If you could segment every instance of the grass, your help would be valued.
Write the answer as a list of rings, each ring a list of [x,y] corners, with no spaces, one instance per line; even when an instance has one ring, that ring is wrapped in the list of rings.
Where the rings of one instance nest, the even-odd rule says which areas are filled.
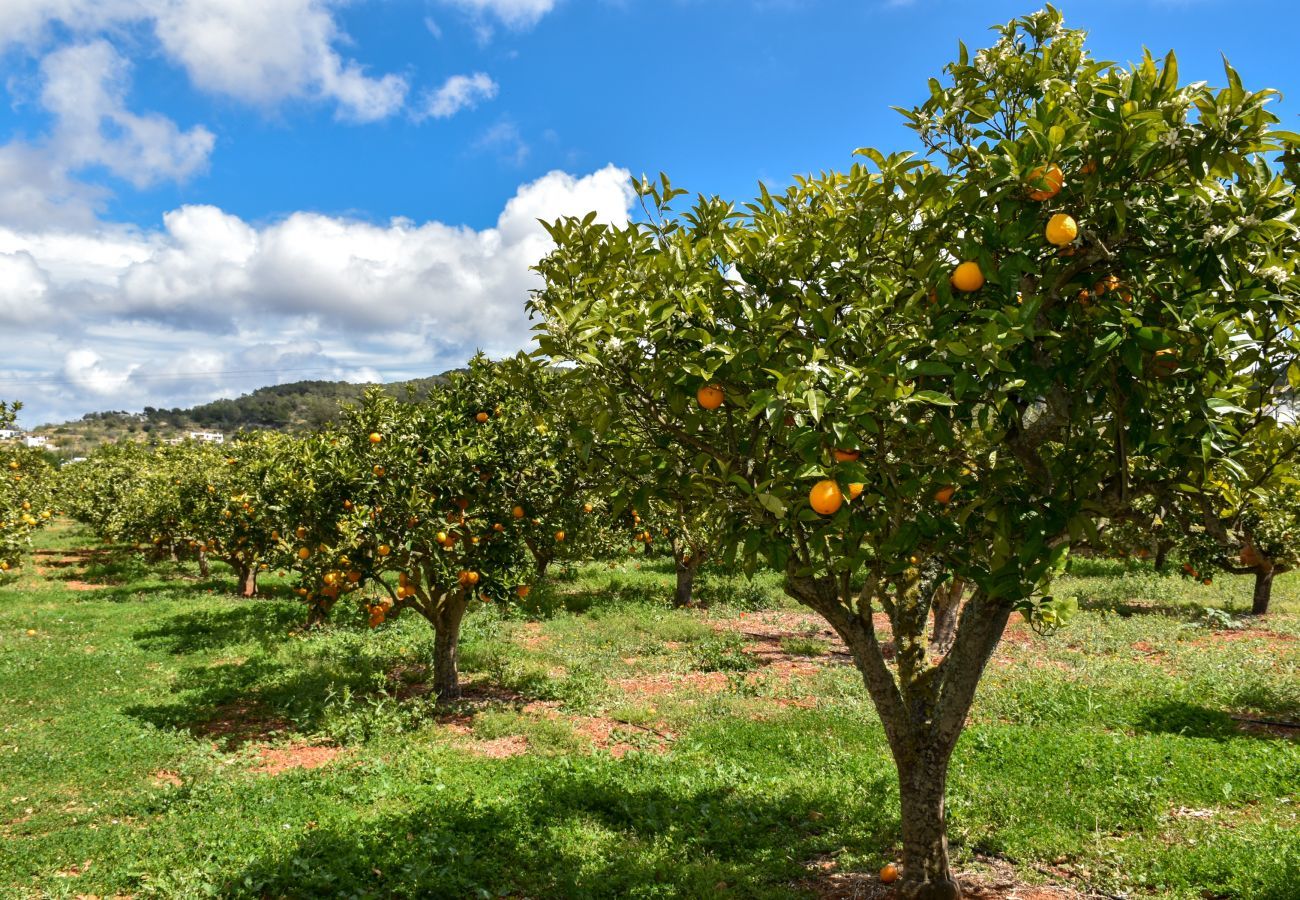
[[[856,674],[818,621],[784,601],[774,576],[750,585],[709,578],[710,610],[670,610],[671,569],[664,565],[583,566],[535,592],[532,617],[476,608],[466,621],[462,655],[468,699],[455,711],[435,708],[425,684],[432,637],[427,625],[408,617],[370,633],[354,610],[318,633],[299,630],[302,612],[273,575],[264,582],[271,599],[238,601],[225,570],[202,582],[193,571],[109,551],[65,561],[90,538],[66,523],[41,534],[42,556],[0,590],[0,897],[136,896],[589,897],[807,896],[817,861],[869,872],[897,854],[896,786],[882,732]],[[1047,864],[1082,886],[1139,896],[1289,898],[1300,884],[1300,745],[1295,730],[1258,722],[1300,722],[1300,579],[1291,574],[1277,583],[1276,615],[1247,629],[1207,628],[1206,607],[1238,617],[1249,607],[1249,582],[1225,577],[1208,588],[1130,564],[1089,560],[1062,581],[1057,594],[1080,599],[1081,614],[1050,638],[1013,626],[991,665],[953,763],[949,793],[953,855],[968,869],[988,854],[1010,858],[1029,881]],[[260,765],[269,747],[292,755],[311,744],[339,750],[327,765],[267,774]]]

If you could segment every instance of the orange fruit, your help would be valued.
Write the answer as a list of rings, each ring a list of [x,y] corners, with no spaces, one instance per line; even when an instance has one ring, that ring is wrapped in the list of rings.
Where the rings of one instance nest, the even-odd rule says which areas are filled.
[[[838,448],[833,451],[833,458],[838,462],[847,462],[856,461],[860,456],[860,451],[856,449],[842,449]]]
[[[1045,167],[1041,166],[1037,167],[1030,172],[1027,182],[1030,188],[1029,197],[1036,201],[1045,201],[1054,198],[1062,189],[1064,178],[1062,171],[1059,166],[1052,164]]]
[[[487,412],[480,412],[476,414],[475,419],[479,424],[485,423],[489,420],[490,416]]]
[[[591,513],[593,510],[593,506],[589,503],[585,503],[582,508],[584,513]]]
[[[825,479],[816,483],[809,492],[809,502],[814,511],[821,515],[827,516],[832,515],[840,508],[843,502],[843,495],[836,481],[829,479]]]
[[[1092,174],[1097,171],[1097,164],[1095,160],[1089,159],[1080,169],[1080,174],[1087,176]]]
[[[525,515],[525,511],[522,506],[516,505],[512,510],[512,516],[517,519],[522,519]]]
[[[1071,244],[1078,237],[1078,224],[1070,215],[1062,213],[1057,213],[1050,218],[1045,229],[1045,236],[1048,242],[1056,246],[1061,247]]]
[[[388,556],[391,552],[391,546],[384,544],[380,544],[377,549],[377,552],[380,557],[384,557]]]
[[[530,592],[530,586],[526,585],[521,585],[516,588],[516,594],[521,598],[526,598]]]
[[[379,444],[382,440],[382,436],[377,432],[372,432],[369,436],[369,442],[372,444]]]
[[[854,500],[864,492],[864,483],[849,483],[849,499]]]
[[[951,285],[956,290],[964,292],[973,292],[979,290],[985,283],[985,278],[978,263],[974,261],[966,261],[959,264],[954,270],[950,278]]]
[[[565,539],[565,531],[557,531],[555,534],[555,540],[558,542],[563,542]]]
[[[1118,291],[1121,286],[1120,280],[1115,274],[1110,274],[1096,283],[1093,287],[1093,293],[1097,296],[1102,296],[1110,291]]]
[[[308,559],[311,555],[310,549],[306,547],[303,547],[299,549],[297,554],[299,559],[304,560]]]
[[[353,507],[353,503],[349,500],[345,500],[343,503],[343,508],[350,511]]]
[[[383,477],[386,471],[384,467],[380,465],[375,465],[372,470],[376,477]]]
[[[504,526],[500,523],[494,523],[493,527],[493,531],[500,533],[504,531]]]
[[[700,387],[697,391],[697,402],[704,410],[716,410],[722,405],[724,398],[724,393],[721,387],[716,384],[711,384]]]
[[[899,868],[892,862],[886,864],[880,871],[880,879],[882,883],[891,884],[899,880],[901,874]]]
[[[942,505],[946,505],[951,502],[956,490],[955,486],[949,485],[945,485],[937,490],[933,495],[933,499],[938,503]]]

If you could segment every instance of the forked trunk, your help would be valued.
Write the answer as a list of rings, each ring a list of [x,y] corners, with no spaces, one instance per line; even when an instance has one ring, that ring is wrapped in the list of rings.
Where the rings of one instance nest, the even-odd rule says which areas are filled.
[[[458,670],[458,653],[459,633],[467,602],[463,591],[445,595],[432,620],[435,631],[434,660],[434,691],[440,703],[459,701],[461,695]]]
[[[200,549],[198,555],[198,564],[200,576],[206,579],[210,577],[211,573],[209,560],[205,550]]]
[[[553,553],[543,547],[545,546],[531,538],[525,538],[525,543],[534,561],[535,572],[539,580],[544,577],[554,557]]]
[[[1275,572],[1271,565],[1266,568],[1262,567],[1255,570],[1255,582],[1252,605],[1252,615],[1264,615],[1268,613],[1270,604],[1273,581]]]
[[[915,900],[957,900],[963,894],[950,869],[946,832],[945,791],[948,763],[952,748],[931,747],[895,755],[899,775],[904,879],[900,889],[901,896]]]

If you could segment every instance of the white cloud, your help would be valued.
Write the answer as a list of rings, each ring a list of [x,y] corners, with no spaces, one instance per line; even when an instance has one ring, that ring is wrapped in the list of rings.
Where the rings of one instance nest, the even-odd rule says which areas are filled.
[[[44,106],[57,120],[50,142],[52,152],[63,165],[73,170],[97,164],[143,188],[162,180],[182,181],[206,165],[215,140],[211,132],[200,126],[182,132],[169,118],[156,114],[138,115],[125,109],[125,95],[128,84],[128,63],[107,42],[100,40],[69,46],[50,54],[42,62],[44,85],[40,96]]]
[[[512,28],[525,28],[533,26],[555,7],[555,0],[443,0],[447,3],[481,16],[490,15]]]
[[[498,84],[485,73],[479,72],[472,75],[456,75],[451,77],[440,87],[428,95],[422,115],[437,118],[449,118],[464,109],[476,107],[479,102],[496,98],[498,91]]]
[[[602,221],[626,223],[633,200],[628,171],[609,166],[582,177],[556,171],[519,187],[492,227],[479,230],[436,222],[417,223],[400,219],[380,224],[303,212],[260,228],[213,206],[186,206],[168,213],[158,232],[108,226],[88,230],[0,228],[0,292],[11,282],[59,313],[37,318],[9,351],[0,372],[0,394],[27,402],[27,424],[104,408],[185,405],[275,382],[305,378],[390,379],[435,373],[462,363],[477,348],[504,355],[527,345],[531,338],[523,304],[538,278],[529,268],[550,248],[549,238],[538,221],[595,211]],[[61,373],[49,374],[49,346],[70,348]],[[255,370],[242,380],[218,374],[233,371]]]
[[[504,162],[520,167],[527,159],[532,150],[514,123],[508,120],[502,120],[485,131],[472,145],[475,150],[496,152]]]
[[[20,325],[39,321],[50,314],[46,300],[49,288],[48,280],[29,252],[14,253],[0,253],[0,326]]]
[[[152,28],[166,56],[184,68],[195,87],[268,107],[290,98],[312,98],[336,102],[341,118],[365,122],[387,117],[402,107],[409,86],[404,78],[393,73],[373,78],[357,62],[342,58],[334,46],[347,41],[330,10],[330,0],[5,0],[0,5],[0,49],[16,43],[37,50],[49,41],[56,27],[83,38],[142,24]]]

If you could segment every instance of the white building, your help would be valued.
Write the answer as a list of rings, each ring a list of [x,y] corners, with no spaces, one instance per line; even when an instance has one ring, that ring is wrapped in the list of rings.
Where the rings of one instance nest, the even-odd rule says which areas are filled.
[[[48,442],[48,438],[44,436],[34,435],[28,435],[23,438],[24,446],[31,448],[35,448],[46,447]]]
[[[217,432],[208,432],[196,431],[188,433],[188,438],[196,441],[220,444],[224,444],[224,437],[223,433]]]
[[[0,429],[0,440],[10,440],[19,437],[23,433],[15,429]]]

